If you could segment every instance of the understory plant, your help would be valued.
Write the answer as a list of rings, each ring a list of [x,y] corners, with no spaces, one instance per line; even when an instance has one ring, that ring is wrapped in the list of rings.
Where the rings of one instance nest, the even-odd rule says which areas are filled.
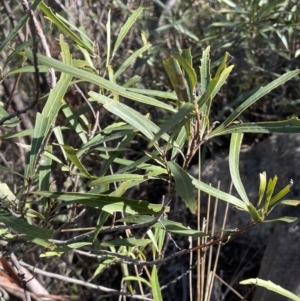
[[[278,205],[297,205],[300,201],[284,199],[293,183],[288,183],[279,192],[274,193],[277,177],[267,179],[266,173],[261,173],[258,200],[249,199],[239,175],[239,156],[244,133],[300,133],[300,122],[298,118],[271,122],[242,122],[239,118],[244,111],[272,91],[298,75],[299,69],[286,72],[265,86],[261,87],[244,101],[221,123],[211,118],[211,106],[217,94],[226,83],[234,67],[230,62],[230,55],[226,52],[215,70],[211,69],[210,46],[203,50],[199,69],[195,69],[190,49],[182,49],[163,60],[163,65],[171,84],[171,91],[165,91],[134,88],[141,79],[135,74],[127,79],[126,72],[138,58],[147,57],[152,48],[145,34],[141,33],[142,46],[129,54],[127,59],[120,65],[114,64],[124,40],[144,10],[140,7],[132,12],[117,34],[112,34],[111,25],[112,19],[108,18],[106,26],[106,59],[100,63],[96,46],[82,27],[78,28],[46,6],[43,1],[35,1],[15,28],[22,28],[29,19],[33,38],[11,49],[2,67],[3,71],[2,80],[28,73],[33,75],[35,86],[30,86],[32,101],[28,107],[11,113],[5,105],[0,107],[1,140],[6,142],[16,138],[26,138],[30,143],[18,147],[26,150],[24,165],[19,171],[7,166],[0,166],[2,173],[13,175],[16,184],[14,188],[3,180],[0,184],[1,205],[0,209],[1,237],[12,245],[21,244],[20,253],[32,247],[39,249],[40,256],[48,258],[72,253],[92,261],[92,279],[96,279],[114,265],[120,266],[121,274],[119,289],[93,284],[100,294],[123,295],[133,299],[152,300],[162,300],[163,280],[160,276],[160,268],[169,261],[225,242],[253,227],[268,221],[268,214]],[[196,194],[198,190],[225,202],[248,214],[244,227],[228,234],[217,228],[210,236],[199,226],[195,229],[168,218],[174,198],[178,196],[191,214],[196,214],[199,207]],[[230,134],[229,164],[232,181],[239,197],[219,190],[190,175],[188,171],[192,158],[197,155],[202,145],[213,138]],[[38,53],[36,43],[44,37],[35,25],[33,12],[36,7],[59,32],[56,43],[61,51],[57,59]],[[134,198],[134,192],[154,180],[164,180],[168,192],[157,200]],[[190,245],[165,256],[166,241],[176,246],[176,237],[197,238]],[[40,108],[34,116],[34,127],[30,129],[18,129],[21,116],[34,108]],[[39,78],[50,70],[50,92],[40,94]],[[75,109],[67,94],[73,89],[83,97],[85,104]],[[18,30],[14,30],[1,45],[0,52],[8,48]],[[139,142],[141,156],[134,158],[129,151]],[[276,221],[292,222],[296,218],[283,216]],[[159,121],[153,116],[157,112],[166,116]],[[198,262],[202,260],[203,253],[197,252]]]

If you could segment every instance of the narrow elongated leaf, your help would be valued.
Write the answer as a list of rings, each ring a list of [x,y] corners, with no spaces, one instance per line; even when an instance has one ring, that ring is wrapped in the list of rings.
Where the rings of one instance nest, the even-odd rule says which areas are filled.
[[[180,107],[181,104],[189,101],[187,90],[188,87],[179,64],[177,60],[172,56],[170,56],[170,57],[164,60],[163,61],[164,66],[172,85],[173,89],[174,89],[177,96],[177,107]]]
[[[141,114],[122,103],[113,100],[103,95],[93,92],[89,92],[89,95],[94,99],[98,101],[103,104],[106,109],[120,118],[127,122],[133,126],[142,133],[151,141],[154,137],[154,133],[159,132],[160,128],[147,118]],[[165,134],[161,137],[168,142],[169,139],[169,135]]]
[[[29,73],[35,73],[35,67],[31,66],[23,66],[23,67],[12,70],[9,72],[5,74],[4,78],[16,75],[16,74]],[[38,67],[39,73],[44,73],[48,72],[49,68],[48,67],[43,65],[39,65]]]
[[[3,140],[14,138],[20,137],[29,136],[33,134],[33,129],[29,129],[25,130],[16,132],[8,132],[2,135],[0,135],[0,139]]]
[[[151,241],[151,245],[153,256],[154,261],[156,259],[156,255],[159,251],[159,248],[155,237],[153,233],[152,229],[149,229],[147,232],[147,234]],[[167,231],[163,230],[157,229],[160,231],[165,233]]]
[[[66,145],[62,145],[62,147],[65,151],[66,154],[68,158],[78,169],[82,174],[84,176],[90,179],[94,179],[95,177],[91,175],[83,165],[77,156],[77,152],[72,146]]]
[[[291,183],[290,183],[287,185],[274,196],[273,195],[270,201],[270,206],[272,206],[281,199],[287,194],[288,194],[292,186],[292,182],[291,180]]]
[[[68,121],[74,129],[78,135],[81,139],[81,140],[84,144],[88,141],[86,132],[85,131],[81,125],[76,114],[73,113],[64,100],[62,100],[62,110],[64,114]]]
[[[220,190],[210,186],[201,181],[198,180],[191,176],[190,177],[192,178],[192,182],[195,188],[199,189],[210,195],[219,199],[227,202],[234,205],[243,210],[248,212],[248,209],[246,204],[241,200],[231,195]]]
[[[203,51],[202,55],[200,71],[200,80],[201,78],[200,87],[200,92],[202,96],[206,93],[207,89],[208,86],[211,79],[210,70],[210,46],[209,46]]]
[[[269,280],[267,281],[257,278],[252,278],[250,279],[241,281],[240,284],[244,285],[248,285],[251,284],[263,287],[271,291],[273,291],[283,296],[295,301],[300,301],[300,297],[294,294],[278,285],[275,284]]]
[[[205,103],[209,101],[209,105],[214,98],[221,88],[225,83],[234,66],[232,65],[223,69],[222,70],[220,75],[215,77],[209,81],[209,82],[205,96],[200,99],[199,104],[200,109]],[[205,112],[206,114],[209,112]],[[210,105],[209,106],[210,109]]]
[[[122,27],[116,41],[113,49],[112,56],[114,56],[118,49],[120,45],[124,38],[127,34],[133,25],[136,21],[140,14],[142,13],[143,9],[144,8],[140,7],[134,11],[133,12],[126,22]]]
[[[38,54],[37,56],[39,62],[53,68],[57,71],[65,73],[73,76],[87,82],[92,83],[103,88],[120,95],[133,100],[165,109],[175,113],[177,110],[173,108],[173,107],[169,105],[159,101],[154,98],[150,97],[140,94],[131,92],[125,88],[109,81],[97,75],[87,71],[77,68],[68,65],[55,59],[44,56]],[[26,49],[26,55],[31,59],[33,58],[32,53]]]
[[[132,214],[154,214],[160,211],[162,207],[161,205],[151,204],[147,202],[139,200],[133,200],[121,197],[115,197],[107,195],[86,193],[58,192],[40,191],[36,191],[31,193],[34,194],[51,198],[63,201],[70,204],[76,203],[92,207],[101,209],[109,213],[120,212],[124,212]],[[169,209],[167,207],[167,212]]]
[[[152,45],[150,44],[146,44],[148,45],[145,45],[141,48],[134,52],[130,57],[126,59],[120,67],[115,73],[114,75],[114,79],[116,79],[131,65],[136,58],[141,56],[141,54],[148,50]]]
[[[34,175],[37,162],[41,148],[47,132],[49,122],[49,118],[40,114],[41,113],[37,113],[36,122],[34,130],[32,143],[30,151],[27,155],[28,159],[28,162],[25,167],[25,172],[24,174],[26,181],[31,179]]]
[[[98,235],[108,218],[109,218],[110,214],[108,212],[102,211],[101,212],[98,218],[97,222],[97,226],[93,235],[93,241],[95,241],[97,239]]]
[[[0,47],[0,54],[5,49],[8,44],[14,37],[18,32],[26,23],[29,17],[29,14],[24,14],[24,15],[14,27],[9,31],[7,36],[1,44]],[[36,8],[36,4],[35,3],[35,8],[31,8],[34,10]],[[36,0],[35,2],[37,2]]]
[[[136,247],[136,246],[140,247],[144,247],[151,243],[151,240],[149,239],[145,239],[127,238],[118,238],[113,240],[105,241],[100,243],[96,243],[93,245],[97,248],[98,246],[99,248],[104,246],[106,247],[117,246]]]
[[[138,281],[143,283],[147,285],[151,288],[151,283],[145,280],[144,278],[135,276],[127,276],[122,278],[124,279],[122,280],[127,281]]]
[[[196,204],[194,188],[192,181],[188,174],[175,162],[168,162],[168,165],[174,177],[177,192],[182,199],[185,204],[190,210],[193,214],[195,212],[196,208]]]
[[[268,212],[269,204],[271,200],[271,198],[273,194],[277,181],[278,178],[275,174],[274,177],[269,179],[268,183],[265,197],[264,212]]]
[[[43,115],[49,118],[49,122],[47,132],[49,131],[50,127],[53,123],[56,118],[59,111],[63,103],[63,98],[67,90],[72,79],[72,76],[68,75],[69,74],[62,73],[61,77],[55,87],[50,91],[49,96],[45,105],[42,112]],[[72,60],[67,43],[65,43],[62,35],[60,35],[60,45],[62,52],[61,51],[62,58],[64,63],[70,65],[72,64]]]
[[[248,211],[253,221],[256,223],[261,221],[264,220],[265,215],[264,214],[265,212],[261,209],[262,210],[257,210],[250,202],[248,206]]]
[[[284,222],[291,223],[297,220],[297,217],[291,217],[286,216],[282,217],[270,220],[266,220],[262,221],[265,223],[270,222],[276,222],[280,221]]]
[[[167,91],[153,90],[144,89],[136,88],[127,88],[128,91],[133,92],[150,96],[162,98],[173,100],[177,100],[177,98],[176,93]]]
[[[200,231],[194,230],[187,227],[178,222],[172,221],[167,219],[161,218],[158,222],[153,225],[153,227],[160,229],[165,230],[172,233],[181,235],[186,236],[199,237],[203,237],[207,236],[206,234]],[[119,219],[118,221],[121,222],[140,224],[148,223],[152,221],[153,221],[153,217],[148,215],[135,215],[131,216],[128,216],[124,218]]]
[[[29,225],[28,223],[13,216],[6,212],[1,208],[0,209],[0,222],[4,223],[4,224],[20,234],[25,234],[28,239],[29,240],[36,244],[43,246],[43,247],[52,248],[54,247],[53,243],[49,242],[48,239],[52,239],[53,235],[53,230],[46,229],[36,226]]]
[[[160,126],[160,129],[151,142],[152,144],[158,140],[161,136],[163,134],[171,129],[175,127],[176,128],[180,127],[181,128],[185,123],[189,122],[189,120],[192,114],[191,114],[194,109],[194,105],[191,103],[185,103],[179,108],[178,112],[173,115],[169,120]]]
[[[20,118],[14,117],[9,120],[5,121],[3,125],[5,127],[14,127],[20,122],[19,119]],[[0,108],[0,120],[5,117],[9,116],[9,115],[4,109],[1,105]]]
[[[92,47],[86,43],[73,32],[70,29],[69,25],[68,25],[63,22],[63,18],[58,18],[57,15],[59,14],[54,14],[51,9],[50,7],[46,6],[44,2],[42,1],[39,5],[39,7],[51,22],[54,24],[63,32],[77,44],[93,53],[93,47]]]
[[[246,133],[300,133],[300,122],[299,118],[295,117],[294,118],[281,121],[269,122],[246,123],[242,123],[231,125],[223,131],[216,133],[212,133],[208,135],[210,138],[221,135],[239,132]]]
[[[123,165],[127,166],[117,171],[116,174],[121,174],[127,172],[131,170],[135,170],[136,168],[141,169],[157,172],[159,174],[167,174],[167,173],[166,169],[159,166],[145,163],[143,163],[150,159],[149,158],[148,156],[145,156],[140,159],[136,161],[129,160],[125,159],[117,158],[113,161],[115,162],[122,165]],[[101,155],[100,154],[101,158],[107,159],[110,157],[106,155]]]
[[[106,67],[110,64],[110,60],[111,46],[111,10],[109,10],[108,13],[106,26],[107,36],[106,44],[107,46],[107,52],[106,63]]]
[[[276,202],[276,205],[274,206],[283,205],[294,206],[298,206],[300,203],[300,201],[298,200],[284,200]]]
[[[115,158],[119,156],[121,153],[123,148],[125,148],[129,146],[129,145],[132,141],[135,135],[135,133],[131,133],[123,137],[122,141],[119,143],[115,151],[111,152],[109,157],[105,162],[103,166],[101,171],[100,176],[104,176],[106,174]]]
[[[262,87],[251,96],[236,109],[234,111],[222,124],[211,133],[210,137],[214,136],[224,131],[224,130],[228,126],[241,115],[241,113],[245,111],[245,110],[259,99],[269,93],[274,89],[283,84],[300,73],[300,69],[295,70],[287,72],[278,78],[267,85],[263,87]]]
[[[6,173],[9,173],[20,176],[20,177],[24,178],[25,177],[21,174],[10,168],[0,165],[0,170]]]
[[[264,173],[260,173],[259,177],[260,177],[259,191],[258,194],[258,203],[257,207],[258,206],[262,203],[261,202],[263,199],[265,192],[266,188],[267,180],[266,172],[262,172]]]
[[[40,165],[39,182],[39,190],[48,190],[50,185],[50,176],[51,170],[52,158],[50,157],[46,157],[44,154]],[[45,198],[40,201],[43,203],[43,214],[44,212],[44,215],[48,208],[47,207],[47,198]],[[51,145],[47,147],[47,152],[52,153],[53,150]]]
[[[163,300],[158,277],[158,272],[155,264],[152,268],[151,275],[151,279],[152,292],[154,301],[161,301]]]
[[[16,197],[12,192],[6,183],[4,183],[0,182],[0,200],[3,206],[6,207],[10,207],[13,203],[17,203],[18,201]]]
[[[231,139],[230,145],[229,160],[229,167],[232,181],[236,189],[240,196],[247,206],[251,203],[250,202],[246,193],[240,177],[239,168],[239,160],[241,144],[243,136],[243,135],[239,133],[234,133],[236,134],[232,134]]]
[[[29,155],[29,161],[25,169],[25,178],[30,179],[34,174],[37,162],[44,140],[56,118],[59,111],[62,105],[62,100],[68,88],[72,78],[72,76],[63,73],[55,87],[50,91],[47,101],[43,109],[42,114],[37,114],[36,122],[34,130],[33,137],[32,145]],[[68,64],[72,63],[70,54],[67,43],[65,43],[62,35],[60,35],[60,44],[62,51],[62,58],[64,63]]]
[[[187,140],[188,142],[188,138],[186,130],[184,127],[182,127],[176,139],[175,144],[176,145],[178,145],[172,149],[172,153],[171,158],[172,161],[176,161],[175,160],[177,156],[181,151],[181,150],[184,145]]]
[[[98,268],[95,270],[94,275],[95,276],[101,273],[101,272],[106,266],[110,265],[114,262],[118,260],[118,258],[114,257],[112,258],[106,259],[101,262],[101,264],[99,264]]]
[[[188,76],[189,81],[190,79],[191,87],[191,93],[193,93],[196,85],[197,83],[197,76],[195,71],[192,66],[191,61],[187,61],[184,57],[174,54],[173,55],[173,56],[178,62],[184,70]],[[188,51],[190,51],[189,49]]]
[[[124,173],[120,174],[116,174],[100,177],[90,181],[89,186],[90,187],[96,186],[110,184],[108,183],[118,182],[138,180],[151,179],[155,179],[152,177],[147,176],[149,175],[145,175],[129,174]]]

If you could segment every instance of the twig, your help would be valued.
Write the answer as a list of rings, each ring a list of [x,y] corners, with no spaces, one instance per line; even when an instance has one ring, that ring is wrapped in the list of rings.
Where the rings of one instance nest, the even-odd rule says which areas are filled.
[[[18,260],[13,252],[12,251],[9,255],[11,259],[13,265],[17,271],[17,273],[19,277],[21,280],[22,285],[24,290],[25,300],[27,301],[31,301],[31,298],[30,293],[27,286],[27,281],[25,275],[25,273],[23,272],[21,267],[18,261]]]
[[[142,300],[153,301],[153,299],[143,296],[139,295],[134,295],[127,293],[123,293],[117,290],[112,289],[102,286],[89,283],[84,281],[53,273],[42,270],[28,264],[23,261],[20,261],[20,265],[25,267],[31,271],[38,274],[43,275],[47,277],[58,279],[69,283],[72,283],[87,287],[116,295],[120,295],[120,294],[131,298],[134,299]]]

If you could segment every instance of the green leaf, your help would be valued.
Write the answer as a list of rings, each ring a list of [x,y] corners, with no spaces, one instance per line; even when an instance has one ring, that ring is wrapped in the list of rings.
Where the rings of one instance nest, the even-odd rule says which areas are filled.
[[[148,203],[144,201],[138,200],[133,200],[121,197],[115,197],[107,195],[86,193],[60,192],[39,191],[35,191],[31,193],[33,194],[63,201],[70,204],[80,204],[100,209],[109,213],[112,214],[115,212],[125,212],[131,214],[154,214],[159,212],[163,207],[160,205]],[[167,212],[169,209],[167,207]]]
[[[220,89],[225,83],[234,66],[232,65],[228,67],[227,68],[228,55],[227,51],[213,79],[210,79],[207,87],[206,94],[203,95],[200,99],[198,104],[200,109],[205,103],[209,102],[208,103],[208,107],[210,108],[211,104],[212,101]],[[209,112],[203,112],[206,114]]]
[[[232,134],[231,138],[229,156],[229,166],[231,178],[234,185],[236,189],[240,196],[247,206],[249,206],[250,202],[246,193],[240,177],[239,168],[239,161],[240,151],[243,135],[239,133],[234,133],[236,134]]]
[[[167,91],[154,90],[135,88],[128,88],[125,90],[132,92],[133,92],[150,96],[155,97],[163,98],[172,100],[176,101],[177,99],[176,93]]]
[[[143,278],[142,277],[132,276],[127,276],[122,278],[124,279],[122,280],[127,281],[137,281],[141,282],[145,284],[151,288],[151,284]]]
[[[95,247],[106,247],[117,246],[136,247],[144,247],[151,243],[151,240],[149,239],[145,239],[127,238],[120,238],[112,240],[102,242],[98,244],[99,243],[94,244]]]
[[[171,55],[177,60],[180,65],[184,70],[186,73],[189,80],[191,84],[191,91],[189,92],[193,93],[197,83],[197,76],[195,71],[192,66],[191,61],[189,61],[183,57],[175,54]]]
[[[51,172],[52,158],[50,157],[45,156],[45,154],[43,154],[40,166],[39,179],[39,190],[48,190],[50,185],[50,176]],[[47,198],[43,198],[42,197],[41,202],[43,205],[43,213],[45,214],[47,211],[48,210],[47,205]],[[51,145],[47,147],[47,151],[51,154],[53,150]]]
[[[298,200],[284,200],[276,202],[276,206],[281,205],[297,206],[300,204],[300,201]]]
[[[72,78],[72,76],[62,73],[61,77],[56,85],[50,92],[46,103],[43,109],[42,114],[38,113],[37,115],[36,122],[33,135],[33,139],[31,149],[28,155],[29,161],[26,165],[25,172],[25,178],[28,180],[32,178],[34,174],[38,158],[45,139],[53,124],[62,105],[62,100],[68,88]],[[60,44],[62,51],[62,57],[63,61],[67,64],[71,64],[71,58],[68,46],[63,40],[63,36],[60,34]]]
[[[287,185],[274,196],[273,195],[270,201],[270,206],[272,206],[285,196],[287,194],[288,194],[292,186],[292,182],[291,180],[291,183],[290,183]]]
[[[176,190],[179,195],[182,199],[185,204],[190,210],[193,214],[195,212],[197,204],[195,198],[194,187],[192,183],[192,180],[186,172],[175,162],[169,162],[167,163],[174,177],[175,182],[176,186]]]
[[[72,146],[66,145],[61,145],[65,152],[68,158],[78,169],[82,174],[84,176],[90,179],[95,179],[95,177],[89,174],[89,173],[85,167],[83,165],[77,156],[77,152]]]
[[[128,58],[127,58],[115,73],[114,75],[114,79],[116,79],[131,65],[136,58],[141,56],[141,54],[148,50],[153,45],[149,44],[146,44],[148,45],[145,45],[141,48],[136,51]]]
[[[2,135],[0,135],[0,139],[3,140],[15,138],[20,137],[29,136],[33,134],[33,129],[29,129],[25,130],[16,132],[8,132]]]
[[[49,248],[53,248],[55,246],[50,242],[46,240],[52,239],[53,235],[53,230],[46,229],[36,226],[30,225],[26,222],[18,218],[13,216],[8,212],[1,208],[0,209],[0,222],[5,224],[8,228],[9,227],[18,233],[26,235],[27,239],[39,245]],[[10,199],[12,194],[6,184],[1,183],[0,188],[0,199],[6,196]],[[15,196],[13,200],[16,200]]]
[[[115,182],[121,182],[130,180],[131,181],[136,180],[155,179],[154,177],[150,177],[147,175],[129,174],[123,173],[121,174],[117,174],[109,175],[97,178],[93,179],[95,180],[90,181],[88,186],[91,187],[96,186],[109,184]]]
[[[152,144],[158,140],[161,136],[163,134],[173,128],[176,127],[176,128],[181,127],[190,120],[192,111],[194,110],[194,105],[191,103],[185,103],[179,108],[178,112],[173,115],[170,119],[160,126],[160,129],[151,142],[151,144]]]
[[[191,229],[182,225],[181,223],[162,218],[158,222],[153,225],[154,228],[165,230],[172,233],[184,236],[200,237],[204,237],[207,236],[205,233]],[[146,215],[135,215],[131,216],[128,216],[124,218],[119,219],[118,222],[122,222],[138,224],[142,224],[152,222],[154,218],[152,216]]]
[[[107,35],[106,43],[107,47],[107,53],[106,62],[106,66],[107,68],[110,63],[110,59],[111,47],[111,10],[108,11],[106,27]]]
[[[142,6],[141,8],[140,6],[137,10],[133,11],[133,12],[126,22],[122,27],[116,41],[113,50],[112,55],[113,57],[116,53],[119,47],[125,36],[126,36],[130,29],[136,21],[139,16],[143,10]]]
[[[70,30],[70,25],[65,23],[63,18],[62,17],[58,17],[58,14],[54,14],[50,8],[44,4],[43,0],[39,5],[39,7],[51,22],[54,24],[64,33],[70,38],[77,44],[93,53],[93,47],[92,47],[86,43],[80,38]]]
[[[209,134],[209,138],[221,135],[240,132],[245,133],[300,133],[300,122],[299,118],[295,117],[290,119],[281,121],[269,122],[246,123],[232,124],[225,129],[221,131],[213,132]]]
[[[105,223],[109,217],[111,215],[107,212],[103,211],[102,210],[98,218],[97,222],[97,226],[93,235],[93,241],[95,241],[97,239],[98,235],[100,232]]]
[[[282,217],[270,220],[266,220],[262,221],[265,223],[270,222],[276,222],[280,221],[284,222],[291,223],[297,220],[297,217],[291,217],[286,216]]]
[[[88,142],[87,136],[85,132],[78,119],[78,115],[73,113],[70,108],[64,100],[62,100],[62,110],[66,118],[81,139],[81,140],[84,144]]]
[[[176,139],[175,143],[176,147],[173,147],[172,151],[171,160],[174,161],[175,161],[178,154],[179,153],[180,153],[185,143],[188,139],[187,133],[185,128],[183,127],[182,127]]]
[[[89,92],[89,96],[99,102],[102,103],[105,108],[110,112],[114,114],[125,121],[130,124],[142,133],[151,141],[154,137],[154,133],[160,132],[158,131],[161,129],[150,120],[135,110],[129,107],[122,103],[113,100],[103,95],[93,92]],[[163,133],[162,138],[167,141],[169,140],[169,135]]]
[[[210,138],[224,132],[224,131],[233,121],[237,119],[237,117],[241,115],[245,110],[259,99],[271,92],[274,89],[283,84],[300,73],[300,69],[295,70],[287,72],[278,78],[267,85],[259,89],[236,109],[234,111],[219,127],[212,131],[210,135],[209,136]]]
[[[275,174],[272,180],[272,178],[269,179],[266,191],[265,201],[264,208],[264,212],[268,212],[268,210],[271,198],[273,194],[278,178]]]
[[[95,276],[96,276],[101,273],[101,272],[106,266],[110,265],[114,262],[118,260],[118,259],[114,257],[112,258],[106,259],[101,262],[101,264],[99,264],[98,268],[95,270],[94,275]]]
[[[156,265],[155,264],[152,268],[151,275],[151,279],[152,292],[154,301],[160,301],[164,300],[162,298],[161,290],[158,277],[158,273]]]
[[[275,284],[269,280],[267,281],[257,278],[251,278],[253,279],[244,280],[240,282],[240,284],[245,285],[253,284],[259,286],[263,287],[271,291],[273,291],[283,296],[293,300],[296,301],[300,301],[300,297],[294,294],[278,285]]]
[[[21,66],[23,67],[12,70],[5,74],[4,78],[16,75],[16,74],[29,73],[35,73],[35,67],[31,66]],[[40,73],[44,73],[48,72],[49,68],[49,67],[41,65],[38,65],[39,74]]]
[[[170,56],[170,57],[164,60],[163,59],[163,64],[170,80],[173,88],[174,89],[177,96],[177,107],[180,107],[181,104],[189,101],[187,90],[187,84],[183,75],[182,71],[178,62],[174,57],[175,56]]]
[[[261,203],[261,202],[263,199],[265,193],[267,182],[267,177],[266,172],[264,172],[259,174],[260,180],[258,196],[258,205],[257,205],[258,207]]]
[[[6,127],[14,127],[18,124],[20,123],[19,118],[15,117],[13,118],[12,118],[4,122],[3,126]],[[9,116],[9,115],[0,104],[0,120],[4,118],[5,117]]]
[[[214,197],[222,200],[234,205],[242,210],[249,212],[246,204],[241,200],[231,195],[204,183],[204,182],[198,180],[191,176],[190,177],[192,178],[192,182],[195,187],[200,190],[210,195],[214,196]]]
[[[255,223],[262,221],[264,218],[263,214],[262,214],[261,210],[257,210],[250,202],[247,207],[248,207],[248,211],[252,219]]]
[[[48,129],[48,124],[49,118],[39,113],[37,113],[36,121],[34,129],[33,138],[31,147],[30,151],[27,155],[27,162],[25,167],[25,171],[24,175],[27,182],[28,181],[34,176],[36,166],[40,151]]]
[[[0,170],[4,172],[5,173],[9,173],[20,176],[20,177],[24,178],[25,177],[21,174],[10,168],[0,165]]]
[[[202,55],[200,71],[200,80],[201,78],[200,85],[200,92],[202,96],[205,94],[206,94],[209,83],[211,79],[210,68],[210,46],[209,46],[203,51]]]
[[[130,132],[130,133],[125,135],[125,132],[123,132],[124,137],[123,138],[121,142],[120,142],[115,150],[116,151],[111,152],[109,158],[107,159],[102,167],[101,171],[100,176],[104,176],[107,172],[111,166],[111,165],[115,158],[119,156],[121,153],[123,148],[126,148],[132,141],[134,139],[135,133]]]
[[[169,105],[159,101],[154,98],[148,97],[144,95],[132,92],[123,87],[109,81],[97,75],[81,69],[73,67],[52,58],[44,56],[38,54],[37,56],[39,62],[53,68],[57,71],[68,74],[87,82],[92,83],[100,87],[122,96],[129,99],[135,100],[135,101],[151,105],[168,110],[169,111],[174,112],[178,111]],[[29,50],[25,50],[26,54],[28,58],[32,59],[33,58],[32,54]]]

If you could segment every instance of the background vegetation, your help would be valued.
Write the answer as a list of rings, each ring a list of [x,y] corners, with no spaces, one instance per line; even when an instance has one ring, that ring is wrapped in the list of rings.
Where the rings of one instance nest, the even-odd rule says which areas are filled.
[[[224,280],[213,263],[222,250],[220,243],[228,240],[228,234],[218,233],[214,221],[203,227],[203,220],[208,218],[196,199],[196,189],[208,192],[245,210],[249,217],[245,222],[246,229],[262,222],[276,203],[288,192],[290,183],[278,194],[272,195],[277,179],[268,180],[261,175],[261,199],[249,201],[239,178],[238,160],[242,137],[239,133],[246,132],[244,142],[252,146],[271,132],[299,132],[299,69],[299,6],[296,1],[154,1],[47,1],[33,1],[32,12],[25,0],[23,6],[2,1],[1,41],[2,81],[0,116],[1,132],[1,200],[0,216],[2,240],[7,243],[2,261],[8,259],[14,261],[14,253],[20,264],[35,272],[46,291],[40,292],[24,289],[37,295],[51,293],[53,298],[85,300],[121,300],[127,298],[146,300],[208,300],[211,293],[218,294],[217,288],[209,278],[210,272],[218,276],[220,294],[227,290]],[[227,153],[229,148],[233,181],[241,200],[212,189],[196,179],[191,180],[186,171],[191,164],[199,164],[220,152]],[[239,285],[237,280],[232,284],[247,300],[251,300],[251,292]],[[227,300],[242,299],[236,292],[225,295]],[[269,125],[259,123],[273,121]],[[247,277],[256,277],[255,272]]]

